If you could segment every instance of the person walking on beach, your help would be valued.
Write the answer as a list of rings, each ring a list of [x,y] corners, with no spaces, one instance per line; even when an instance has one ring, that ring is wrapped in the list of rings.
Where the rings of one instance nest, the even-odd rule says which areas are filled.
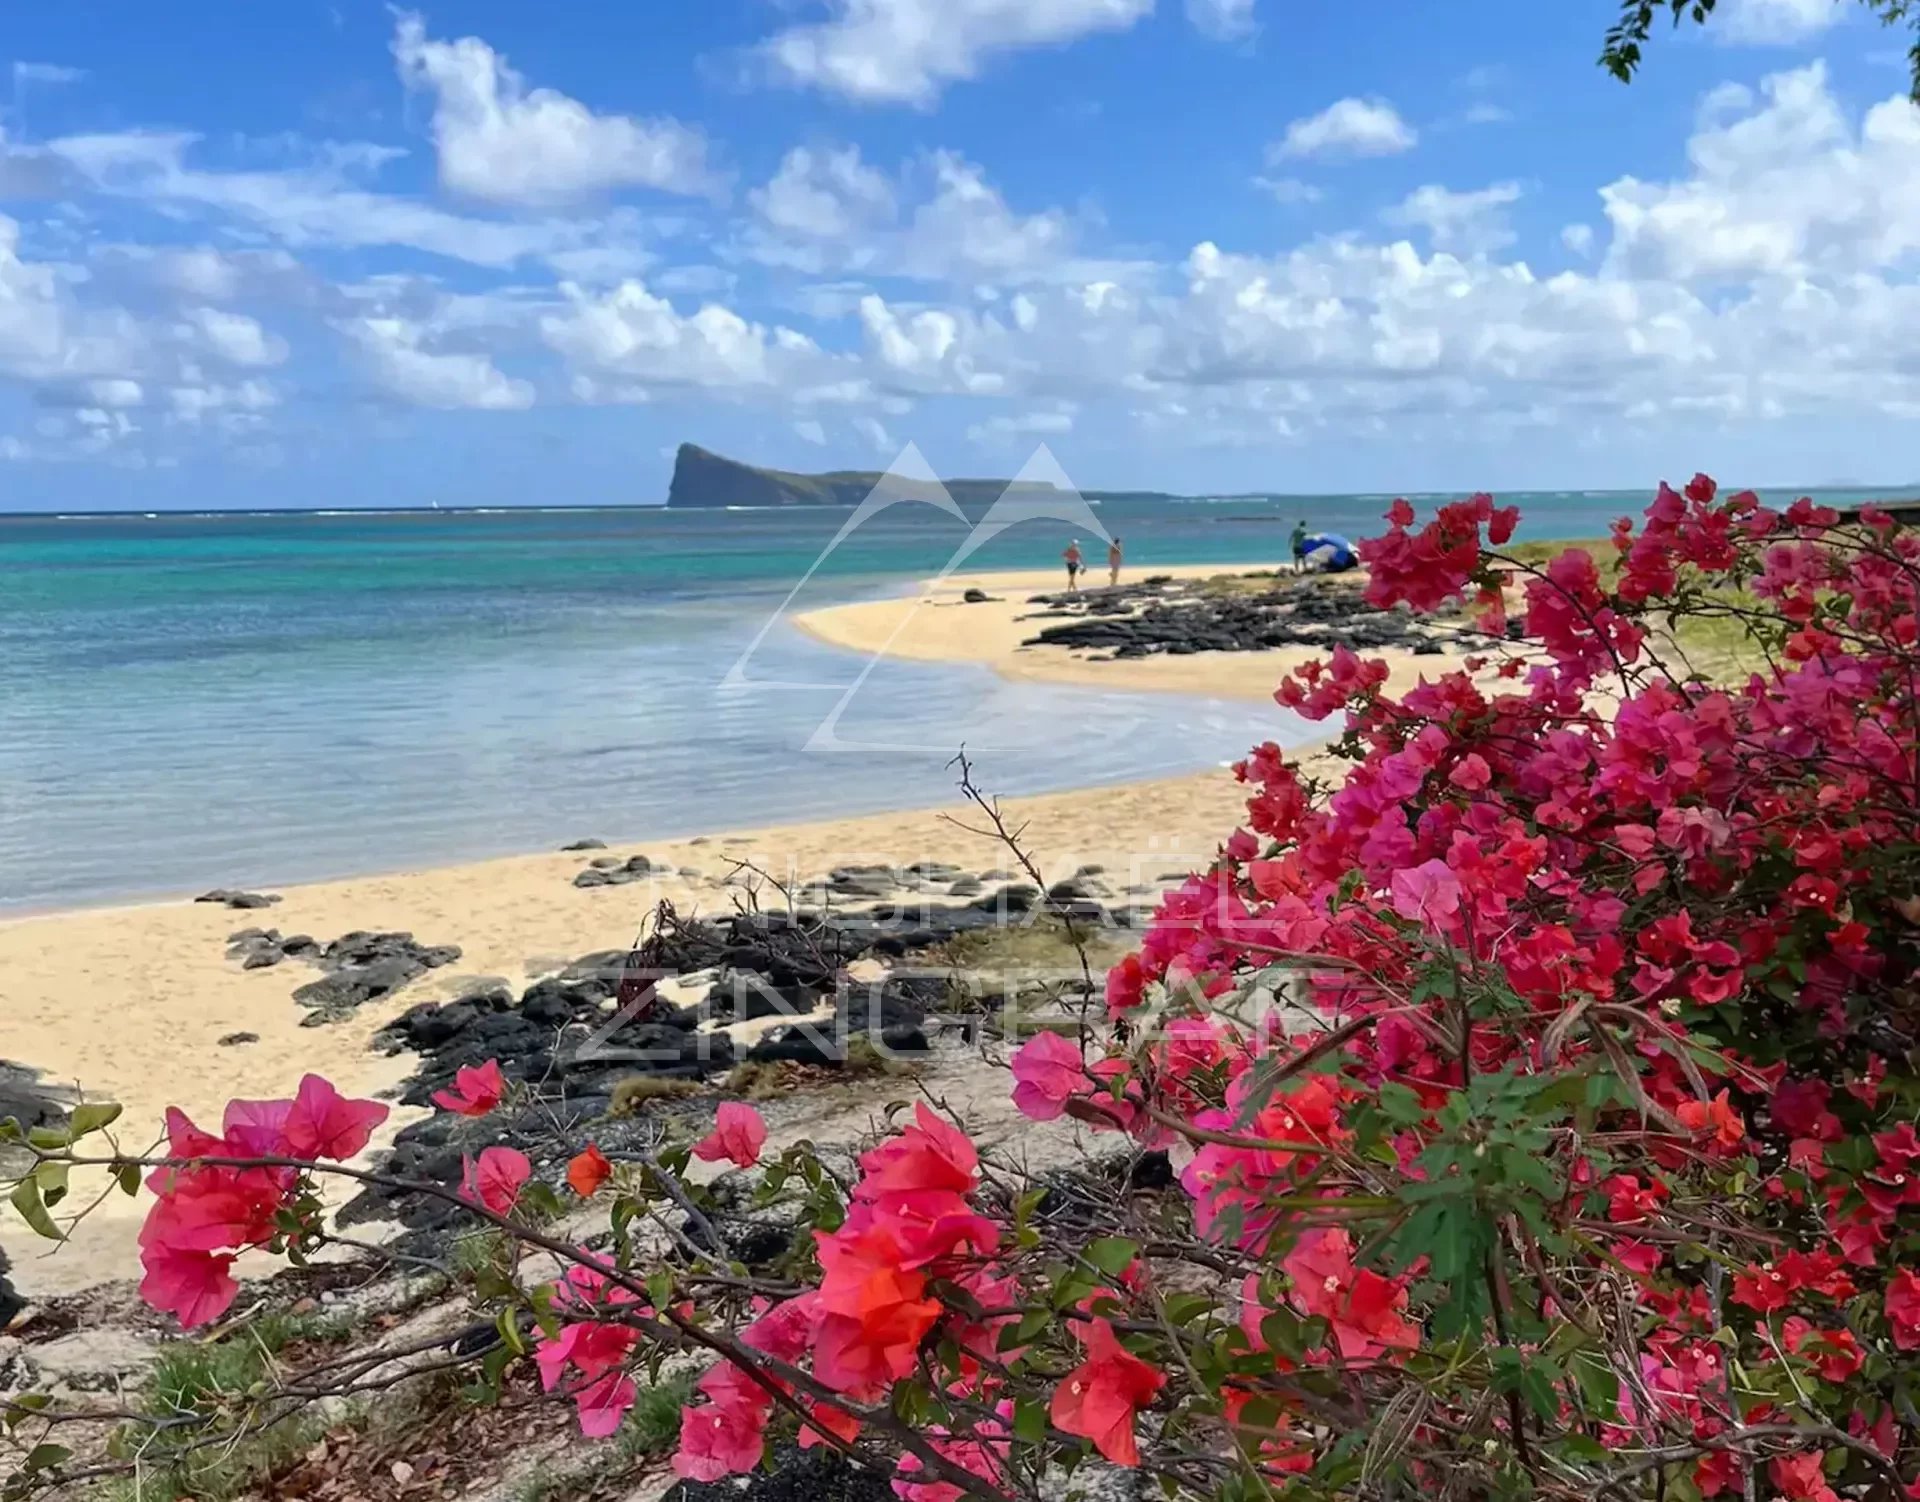
[[[1300,520],[1293,530],[1290,541],[1294,574],[1305,573],[1307,566],[1307,527],[1304,520]]]
[[[1123,561],[1123,550],[1120,537],[1116,536],[1111,539],[1107,555],[1110,579],[1110,587],[1117,587]]]
[[[1083,557],[1077,539],[1073,539],[1062,555],[1066,566],[1069,593],[1078,593],[1077,579],[1083,566]]]

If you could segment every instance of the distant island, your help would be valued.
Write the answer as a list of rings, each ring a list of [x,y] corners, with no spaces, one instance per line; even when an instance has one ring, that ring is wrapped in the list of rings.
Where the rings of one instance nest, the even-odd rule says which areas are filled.
[[[882,479],[889,479],[893,494],[934,498],[940,489],[960,504],[990,505],[1016,484],[1013,480],[968,478],[946,480],[938,483],[905,480],[876,471],[835,471],[817,474],[804,474],[754,466],[722,456],[692,444],[680,445],[667,502],[674,509],[712,509],[728,507],[854,507],[865,501]],[[1018,482],[1018,491],[1041,495],[1059,492],[1056,486],[1035,482]],[[1152,499],[1165,498],[1156,493],[1128,492],[1129,497]],[[1104,498],[1103,493],[1089,492],[1089,498]]]

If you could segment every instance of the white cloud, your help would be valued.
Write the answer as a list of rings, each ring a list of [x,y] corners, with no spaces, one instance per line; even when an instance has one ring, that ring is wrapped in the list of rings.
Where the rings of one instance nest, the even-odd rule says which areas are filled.
[[[15,61],[12,66],[12,74],[16,95],[23,85],[43,85],[54,86],[78,83],[88,76],[86,70],[63,65],[26,61]]]
[[[1070,410],[1002,414],[970,426],[966,433],[970,441],[985,446],[1002,446],[1021,439],[1064,435],[1074,428],[1074,415]]]
[[[196,210],[226,216],[297,248],[315,244],[354,249],[384,246],[407,247],[477,265],[499,268],[600,241],[601,227],[591,222],[547,219],[491,219],[456,215],[405,197],[369,191],[352,179],[366,159],[322,151],[309,164],[278,170],[205,170],[188,165],[187,155],[199,140],[192,134],[132,131],[113,134],[67,137],[48,143],[47,152],[79,173],[96,192],[146,203],[174,216]]]
[[[1153,11],[1155,0],[829,0],[830,20],[785,29],[761,45],[758,54],[778,78],[800,85],[816,87],[863,102],[931,105],[949,83],[976,78],[988,61],[1003,53],[1066,44],[1093,33],[1128,29]]]
[[[1595,239],[1594,231],[1591,225],[1584,223],[1572,223],[1563,227],[1561,234],[1562,244],[1570,251],[1577,255],[1585,257],[1592,253]]]
[[[140,382],[124,378],[106,378],[89,381],[85,388],[87,399],[94,406],[104,408],[128,408],[141,406],[146,398]]]
[[[823,425],[818,420],[807,419],[793,422],[792,430],[805,441],[816,446],[824,446],[827,440]]]
[[[1516,238],[1505,211],[1523,196],[1519,184],[1507,182],[1472,191],[1456,192],[1438,184],[1421,185],[1383,216],[1390,225],[1425,228],[1435,249],[1473,254],[1494,251],[1512,244]]]
[[[723,305],[709,302],[687,316],[635,279],[598,296],[578,286],[565,286],[569,310],[542,317],[539,330],[546,343],[565,358],[575,372],[592,380],[626,382],[643,391],[655,388],[695,388],[723,393],[777,395],[826,379],[833,360],[796,330],[750,322]]]
[[[1320,201],[1324,195],[1320,188],[1299,178],[1257,176],[1252,179],[1253,184],[1282,206],[1296,206]]]
[[[1185,0],[1185,9],[1189,22],[1204,35],[1219,41],[1243,41],[1255,35],[1259,29],[1255,16],[1256,0]]]
[[[407,85],[430,92],[435,100],[433,123],[441,184],[455,192],[502,205],[549,205],[621,188],[644,187],[685,194],[707,194],[715,188],[703,134],[670,119],[637,120],[627,116],[596,114],[573,98],[548,88],[527,89],[524,79],[481,39],[472,36],[449,42],[430,40],[419,15],[400,15],[392,50]]]
[[[1387,156],[1407,151],[1417,143],[1417,133],[1386,100],[1346,97],[1314,115],[1296,119],[1288,125],[1282,139],[1269,148],[1269,159],[1274,162],[1306,158]]]
[[[747,254],[764,263],[819,275],[830,273],[903,277],[970,284],[1015,284],[1060,273],[1071,265],[1079,227],[1058,208],[1025,215],[1014,209],[978,165],[951,151],[932,151],[909,165],[896,179],[866,163],[856,147],[790,150],[770,183],[748,195],[757,219],[744,241]]]
[[[216,357],[232,365],[244,367],[272,367],[285,361],[289,347],[284,340],[266,330],[257,320],[249,316],[202,306],[188,314],[189,326]]]
[[[0,214],[0,372],[31,381],[68,381],[93,377],[121,378],[139,370],[153,347],[151,333],[121,309],[84,307],[75,301],[67,282],[55,267],[23,259],[19,253],[20,227],[16,221]]]
[[[1722,0],[1710,20],[1708,30],[1719,42],[1741,45],[1793,46],[1804,42],[1824,32],[1843,18],[1842,0]]]
[[[1692,281],[1840,275],[1895,267],[1920,249],[1920,111],[1902,97],[1869,108],[1856,130],[1829,89],[1823,63],[1767,78],[1758,104],[1749,96],[1717,93],[1687,149],[1693,175],[1673,183],[1647,183],[1627,176],[1603,188],[1600,196],[1614,232],[1608,265],[1617,273]]]
[[[787,153],[772,180],[749,194],[749,203],[762,222],[774,233],[808,241],[838,241],[851,239],[891,223],[898,213],[893,185],[886,175],[866,165],[857,146],[819,148],[797,147]]]
[[[363,317],[342,322],[341,330],[356,345],[373,383],[391,396],[417,406],[440,409],[520,410],[532,406],[535,392],[528,382],[505,375],[485,353],[434,351],[424,347],[430,333],[423,325],[398,317]]]
[[[895,444],[884,425],[872,416],[861,415],[851,419],[851,425],[866,441],[875,452],[891,456],[895,451]]]

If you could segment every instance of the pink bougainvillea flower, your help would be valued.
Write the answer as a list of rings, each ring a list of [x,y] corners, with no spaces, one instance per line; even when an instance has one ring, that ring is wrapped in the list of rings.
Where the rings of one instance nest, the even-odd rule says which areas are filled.
[[[613,1373],[602,1377],[580,1389],[574,1396],[581,1432],[587,1438],[606,1438],[617,1432],[625,1416],[637,1399],[637,1390],[632,1380],[623,1374]]]
[[[1057,1032],[1040,1032],[1019,1049],[1010,1061],[1016,1083],[1012,1096],[1016,1108],[1035,1121],[1055,1120],[1065,1112],[1068,1100],[1091,1092],[1093,1085],[1086,1071],[1082,1050]]]
[[[299,1151],[288,1142],[287,1128],[295,1103],[287,1100],[235,1100],[229,1102],[223,1115],[224,1141],[211,1144],[214,1151],[224,1151],[232,1156],[265,1157],[294,1155]]]
[[[729,1161],[742,1168],[752,1167],[757,1162],[767,1137],[767,1129],[759,1113],[751,1106],[735,1102],[722,1102],[718,1108],[713,1132],[694,1146],[693,1155],[708,1162]]]
[[[1050,1408],[1053,1424],[1064,1432],[1091,1439],[1099,1453],[1115,1464],[1132,1467],[1140,1463],[1134,1424],[1138,1411],[1152,1402],[1166,1380],[1165,1375],[1121,1346],[1107,1320],[1094,1320],[1086,1339],[1086,1360],[1060,1381],[1053,1393]]]
[[[489,1114],[503,1100],[507,1086],[497,1059],[490,1059],[477,1066],[462,1066],[457,1070],[453,1087],[433,1093],[432,1100],[446,1110],[469,1117],[480,1117]]]
[[[307,1158],[346,1161],[365,1150],[373,1132],[389,1115],[389,1107],[378,1102],[346,1099],[323,1077],[309,1074],[303,1078],[284,1123],[285,1140],[293,1154]]]
[[[140,1288],[142,1298],[152,1309],[175,1314],[184,1329],[194,1329],[222,1316],[236,1299],[239,1284],[230,1274],[235,1258],[230,1254],[180,1249],[162,1244],[143,1247],[140,1258],[145,1272]]]
[[[1395,911],[1402,917],[1412,921],[1423,921],[1439,927],[1460,910],[1462,890],[1459,880],[1443,860],[1433,859],[1411,868],[1396,871],[1391,879],[1392,903]]]
[[[532,1166],[527,1157],[516,1149],[495,1146],[484,1149],[476,1163],[471,1157],[464,1160],[462,1193],[469,1201],[483,1206],[496,1215],[507,1216],[518,1201],[521,1189],[532,1175]]]
[[[755,1408],[711,1403],[682,1409],[680,1443],[672,1462],[675,1475],[698,1482],[717,1482],[729,1474],[749,1474],[760,1462],[764,1449],[765,1413]]]

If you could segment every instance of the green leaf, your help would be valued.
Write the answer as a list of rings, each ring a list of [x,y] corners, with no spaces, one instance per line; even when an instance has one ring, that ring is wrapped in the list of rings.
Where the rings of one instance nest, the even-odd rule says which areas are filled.
[[[65,1447],[51,1443],[44,1443],[37,1446],[27,1454],[23,1462],[24,1469],[30,1472],[52,1468],[61,1464],[71,1457],[72,1451]]]
[[[496,1319],[496,1328],[504,1346],[516,1356],[525,1356],[526,1347],[519,1328],[516,1313],[511,1309],[501,1310]]]
[[[1132,1264],[1138,1255],[1139,1247],[1135,1242],[1124,1238],[1111,1237],[1096,1240],[1086,1249],[1085,1256],[1088,1262],[1109,1276],[1118,1277]]]
[[[1021,1398],[1015,1402],[1013,1429],[1015,1438],[1026,1444],[1039,1445],[1045,1442],[1048,1429],[1048,1418],[1046,1408],[1036,1399]]]
[[[112,1172],[123,1192],[131,1197],[138,1194],[141,1186],[142,1178],[139,1165],[131,1162],[120,1163]]]
[[[123,1107],[117,1102],[84,1102],[74,1107],[71,1113],[69,1125],[70,1137],[74,1141],[113,1124],[122,1115]]]
[[[49,1160],[40,1163],[35,1167],[33,1177],[41,1192],[44,1204],[49,1207],[57,1205],[66,1196],[68,1189],[69,1166],[65,1161]]]
[[[4,1428],[10,1432],[34,1413],[44,1410],[53,1402],[52,1394],[45,1392],[27,1392],[8,1399],[8,1407],[4,1417]]]
[[[1521,1372],[1519,1383],[1521,1393],[1535,1413],[1546,1423],[1556,1422],[1560,1413],[1560,1398],[1555,1386],[1537,1365],[1529,1365]]]
[[[10,1197],[12,1207],[36,1233],[50,1240],[62,1242],[65,1238],[48,1214],[35,1179],[29,1178],[21,1181]]]

